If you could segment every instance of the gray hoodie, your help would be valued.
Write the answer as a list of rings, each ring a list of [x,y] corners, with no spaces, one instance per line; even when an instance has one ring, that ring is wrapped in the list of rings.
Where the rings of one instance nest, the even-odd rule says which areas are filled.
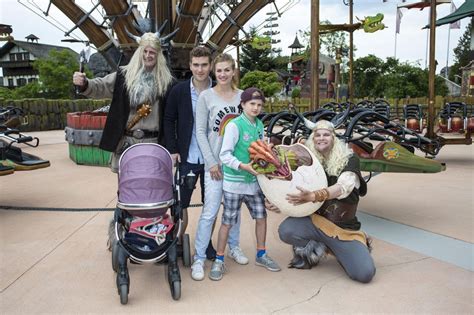
[[[240,96],[243,90],[237,90],[238,92],[231,101],[223,100],[212,88],[202,92],[199,96],[196,111],[196,131],[197,141],[204,158],[205,170],[207,171],[215,165],[220,164],[219,156],[225,127],[229,120],[238,116],[240,112],[238,107],[240,103]]]

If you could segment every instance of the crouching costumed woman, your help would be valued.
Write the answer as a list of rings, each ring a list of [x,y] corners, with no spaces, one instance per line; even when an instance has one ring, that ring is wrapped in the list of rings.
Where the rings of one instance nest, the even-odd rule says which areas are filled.
[[[375,268],[373,260],[370,254],[370,246],[367,235],[359,230],[361,225],[356,216],[357,207],[359,200],[359,196],[364,196],[367,191],[367,186],[361,175],[358,157],[343,143],[336,136],[333,125],[327,121],[322,120],[317,122],[315,128],[305,144],[315,155],[321,163],[327,176],[328,187],[320,190],[310,191],[298,186],[299,192],[294,194],[287,194],[287,199],[291,204],[298,205],[311,202],[324,202],[320,208],[310,216],[302,217],[289,217],[282,222],[279,228],[279,235],[282,241],[293,246],[294,257],[290,263],[290,268],[308,269],[316,265],[329,252],[333,254],[351,279],[365,283],[370,282],[375,274]],[[268,210],[278,210],[276,206],[267,202]]]

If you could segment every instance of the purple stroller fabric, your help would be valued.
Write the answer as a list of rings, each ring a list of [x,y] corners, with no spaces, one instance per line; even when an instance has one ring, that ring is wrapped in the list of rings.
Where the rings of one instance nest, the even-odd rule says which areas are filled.
[[[149,204],[165,202],[173,199],[173,165],[171,157],[168,151],[163,147],[157,144],[142,143],[133,145],[124,152],[119,162],[119,193],[118,202],[125,204],[132,204],[136,205],[143,204]]]

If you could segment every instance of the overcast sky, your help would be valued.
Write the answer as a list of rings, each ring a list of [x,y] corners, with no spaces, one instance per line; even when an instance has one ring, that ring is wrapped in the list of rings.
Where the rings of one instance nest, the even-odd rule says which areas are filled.
[[[77,51],[82,48],[81,44],[70,44],[60,42],[64,38],[64,32],[74,25],[51,4],[50,17],[55,19],[54,24],[58,25],[63,24],[60,30],[42,18],[40,9],[45,11],[49,2],[45,0],[0,0],[0,23],[12,25],[14,38],[22,41],[28,34],[33,34],[40,38],[40,43],[68,46]],[[385,3],[381,0],[354,0],[354,20],[379,13],[384,13],[384,22],[387,28],[372,34],[365,33],[361,30],[354,32],[354,42],[357,50],[355,58],[372,54],[384,59],[395,55],[395,25],[397,6],[401,4],[401,0],[389,0]],[[400,34],[397,35],[397,42],[396,57],[403,61],[408,61],[419,64],[424,68],[426,59],[427,31],[421,29],[428,23],[429,7],[421,11],[417,9],[402,9],[403,16],[401,22]],[[310,30],[310,0],[276,0],[278,7],[289,7],[277,21],[280,34],[274,37],[281,40],[280,46],[283,55],[289,55],[290,51],[288,47],[293,41],[298,30]],[[344,5],[343,0],[320,0],[320,20],[328,20],[333,24],[349,23],[349,7]],[[446,61],[448,45],[448,25],[436,28],[436,58],[439,64],[437,71],[446,65]],[[449,56],[449,65],[453,62],[453,50],[469,22],[469,18],[461,20],[461,29],[452,29],[450,33]],[[245,25],[246,30],[252,25],[260,25],[274,5],[270,3]],[[438,19],[450,14],[450,4],[438,5],[437,14]],[[97,0],[75,0],[78,4],[84,3],[85,8]],[[74,31],[75,36],[85,40],[85,36],[79,31]],[[458,8],[465,0],[453,0]],[[32,8],[37,5],[36,14],[24,6]],[[408,0],[407,4],[419,1]]]

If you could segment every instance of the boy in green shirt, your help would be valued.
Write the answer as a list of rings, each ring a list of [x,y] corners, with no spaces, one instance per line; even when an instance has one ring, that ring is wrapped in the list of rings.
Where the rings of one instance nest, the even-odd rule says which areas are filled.
[[[241,105],[244,112],[238,117],[229,122],[225,129],[222,146],[220,153],[220,158],[223,164],[224,176],[223,184],[224,206],[221,226],[219,230],[216,259],[211,268],[209,276],[211,280],[220,280],[225,272],[224,253],[230,228],[236,223],[240,214],[242,201],[246,204],[256,224],[257,253],[256,258],[256,264],[262,266],[271,271],[281,271],[277,263],[267,255],[265,246],[266,236],[266,210],[264,204],[264,197],[256,178],[257,173],[253,170],[248,150],[251,143],[263,138],[264,129],[263,124],[257,117],[261,113],[265,98],[262,91],[256,88],[248,88],[241,95]]]

